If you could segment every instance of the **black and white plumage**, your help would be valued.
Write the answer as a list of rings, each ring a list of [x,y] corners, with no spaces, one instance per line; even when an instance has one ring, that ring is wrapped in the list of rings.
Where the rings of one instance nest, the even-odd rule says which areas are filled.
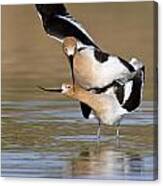
[[[69,59],[74,74],[75,80],[79,85],[88,90],[94,90],[98,94],[107,94],[109,89],[105,88],[115,83],[119,85],[117,87],[116,94],[117,98],[123,108],[130,112],[136,109],[140,105],[140,101],[142,96],[142,92],[144,81],[145,80],[141,78],[144,76],[143,65],[136,59],[132,59],[129,63],[125,60],[118,56],[115,56],[102,51],[96,44],[90,36],[86,31],[68,12],[63,4],[37,4],[36,7],[40,16],[42,20],[43,26],[48,35],[61,42],[64,44],[65,39],[68,37],[72,37],[76,39],[76,49],[66,45],[66,51],[65,53]],[[81,103],[82,112],[85,118],[89,118],[91,112],[91,108],[85,104]],[[137,66],[135,65],[137,62]]]
[[[81,44],[82,45],[93,46],[97,48],[98,48],[94,42],[93,40],[82,26],[82,25],[75,20],[68,12],[63,4],[37,4],[36,7],[43,24],[43,26],[48,35],[61,42],[63,42],[64,38],[70,36],[74,36]]]
[[[145,77],[145,70],[144,66],[142,62],[137,60],[136,58],[132,58],[130,62],[129,62],[135,70],[136,73],[135,73],[134,77],[127,82],[123,84],[120,83],[122,82],[116,81],[112,82],[112,83],[105,86],[101,88],[97,88],[89,89],[89,91],[93,91],[94,93],[101,94],[106,94],[106,95],[110,94],[110,88],[115,87],[114,92],[115,95],[117,100],[122,108],[126,110],[126,113],[131,112],[137,109],[140,105],[142,100],[143,94],[144,83]]]
[[[129,62],[132,64],[134,68],[137,68],[136,74],[132,80],[128,81],[125,85],[121,85],[117,82],[115,82],[103,88],[102,92],[97,92],[102,90],[97,89],[87,90],[86,90],[76,84],[74,86],[70,84],[62,84],[61,88],[49,88],[37,87],[44,91],[55,92],[59,92],[67,96],[82,102],[89,106],[92,109],[94,117],[98,120],[99,123],[97,132],[97,136],[99,139],[100,135],[100,128],[101,124],[111,125],[115,125],[119,127],[120,121],[124,115],[134,110],[139,106],[141,99],[142,95],[141,92],[143,85],[144,78],[144,74],[143,67],[141,63],[134,59]],[[119,135],[119,128],[117,128],[117,138]]]
[[[118,98],[120,103],[123,108],[127,110],[127,112],[129,112],[133,111],[139,107],[141,103],[143,95],[144,82],[145,78],[145,68],[142,62],[141,62],[134,58],[132,58],[130,62],[130,63],[134,68],[136,72],[135,76],[129,81],[124,84],[125,85],[120,85],[116,93],[117,97]],[[121,100],[120,98],[121,96]]]

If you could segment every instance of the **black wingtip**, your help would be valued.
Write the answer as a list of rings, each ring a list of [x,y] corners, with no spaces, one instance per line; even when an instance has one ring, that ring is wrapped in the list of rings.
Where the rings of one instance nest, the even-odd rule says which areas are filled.
[[[35,4],[37,11],[43,16],[58,15],[66,15],[67,13],[67,11],[64,5],[65,4]]]

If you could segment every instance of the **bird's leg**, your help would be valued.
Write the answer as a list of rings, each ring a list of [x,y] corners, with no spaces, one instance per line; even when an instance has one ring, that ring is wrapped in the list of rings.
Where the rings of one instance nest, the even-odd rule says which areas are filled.
[[[116,136],[119,137],[119,128],[117,128],[116,132]]]
[[[116,138],[119,139],[120,135],[120,125],[118,125],[116,131]]]
[[[100,130],[101,130],[100,126],[101,124],[99,120],[99,123],[97,131],[97,137],[99,140],[100,136]]]
[[[119,148],[120,148],[120,125],[118,125],[116,131],[116,147]]]

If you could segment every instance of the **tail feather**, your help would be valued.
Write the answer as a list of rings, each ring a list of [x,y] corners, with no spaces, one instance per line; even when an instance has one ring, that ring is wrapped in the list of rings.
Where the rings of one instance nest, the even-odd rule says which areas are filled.
[[[130,62],[135,69],[136,71],[136,73],[135,77],[131,80],[132,86],[130,94],[128,98],[123,104],[122,106],[128,111],[130,112],[138,108],[140,105],[142,98],[143,91],[145,78],[145,67],[142,62],[136,59],[137,58],[132,58]]]
[[[131,58],[131,60],[129,62],[134,68],[136,71],[139,69],[143,68],[144,66],[143,62],[142,62],[136,58]]]

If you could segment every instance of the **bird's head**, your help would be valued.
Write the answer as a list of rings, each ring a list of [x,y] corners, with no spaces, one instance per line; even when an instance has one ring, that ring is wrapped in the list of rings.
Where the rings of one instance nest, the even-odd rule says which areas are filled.
[[[85,96],[86,89],[85,91],[83,88],[76,84],[74,86],[70,83],[64,83],[60,86],[62,87],[56,88],[45,88],[41,86],[36,86],[41,90],[47,92],[56,93],[60,93],[68,97],[78,100],[80,100],[81,95],[82,96]]]
[[[65,54],[68,58],[70,64],[72,76],[73,85],[75,85],[75,81],[73,65],[73,58],[75,54],[77,51],[77,41],[75,37],[67,37],[64,39],[63,46],[63,50]]]
[[[69,83],[63,83],[61,87],[62,91],[61,93],[66,96],[77,100],[80,100],[79,97],[84,96],[85,96],[85,94],[86,90],[85,90],[80,86],[77,84],[74,85]]]
[[[64,39],[63,46],[63,50],[65,54],[67,57],[71,57],[72,55],[72,58],[75,54],[77,50],[77,41],[75,37],[67,37]]]
[[[45,88],[41,86],[37,86],[39,89],[47,92],[60,93],[66,95],[70,97],[74,97],[73,96],[75,93],[74,86],[71,84],[65,83],[64,82],[60,88]]]
[[[62,90],[62,94],[63,94],[69,97],[73,97],[75,93],[74,88],[72,84],[67,84],[63,83],[61,88]]]

